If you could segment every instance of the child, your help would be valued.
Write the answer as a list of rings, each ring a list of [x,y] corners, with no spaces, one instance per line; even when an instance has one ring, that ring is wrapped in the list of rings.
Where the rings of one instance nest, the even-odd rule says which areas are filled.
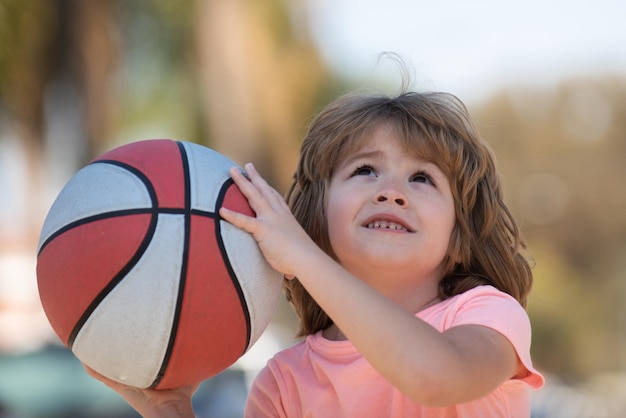
[[[230,173],[256,212],[256,219],[222,209],[221,217],[252,234],[271,265],[284,274],[286,295],[298,313],[303,341],[277,354],[262,370],[252,386],[246,408],[246,417],[530,417],[529,387],[541,388],[544,378],[533,368],[530,357],[531,326],[524,310],[532,279],[529,265],[519,251],[524,247],[517,225],[504,203],[492,153],[477,134],[462,103],[455,96],[439,93],[405,93],[396,97],[348,95],[327,106],[313,121],[302,146],[299,164],[285,201],[250,165],[246,165],[247,178],[235,168]],[[104,380],[146,416],[193,416],[190,400],[194,387],[171,391],[140,391]]]

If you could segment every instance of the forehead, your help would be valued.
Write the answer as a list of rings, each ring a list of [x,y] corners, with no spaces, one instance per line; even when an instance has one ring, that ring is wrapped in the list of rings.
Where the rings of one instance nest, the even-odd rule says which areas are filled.
[[[406,129],[391,122],[385,121],[373,125],[350,137],[346,138],[343,142],[334,165],[336,167],[358,157],[364,157],[370,154],[374,156],[378,148],[387,144],[385,143],[399,145],[408,157],[418,160],[433,163],[437,165],[441,164],[444,159],[439,148],[435,142],[437,140],[426,133],[415,130]]]

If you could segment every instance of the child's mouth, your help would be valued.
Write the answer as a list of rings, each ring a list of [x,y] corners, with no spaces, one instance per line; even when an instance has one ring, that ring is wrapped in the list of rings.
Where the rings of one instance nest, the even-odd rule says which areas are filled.
[[[381,220],[377,220],[369,223],[365,226],[370,229],[383,229],[396,230],[401,231],[408,232],[408,229],[404,226],[400,224],[394,222]]]

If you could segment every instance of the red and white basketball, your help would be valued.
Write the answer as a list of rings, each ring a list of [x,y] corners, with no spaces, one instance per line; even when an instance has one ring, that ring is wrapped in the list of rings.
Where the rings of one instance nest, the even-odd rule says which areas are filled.
[[[38,247],[37,278],[42,305],[53,328],[64,344],[83,362],[104,376],[135,387],[170,388],[199,382],[220,372],[232,364],[254,344],[269,323],[279,298],[282,278],[265,260],[252,236],[221,219],[217,212],[221,206],[254,216],[248,202],[230,178],[228,170],[236,165],[223,155],[201,145],[169,140],[145,140],[125,145],[103,154],[78,172],[62,190],[50,209],[43,226]]]

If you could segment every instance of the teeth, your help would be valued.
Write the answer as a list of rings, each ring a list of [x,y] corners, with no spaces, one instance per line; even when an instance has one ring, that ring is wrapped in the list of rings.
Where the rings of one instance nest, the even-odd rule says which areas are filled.
[[[396,230],[407,231],[407,228],[399,224],[393,222],[383,221],[375,221],[373,222],[368,224],[367,227],[370,228],[378,228]]]

